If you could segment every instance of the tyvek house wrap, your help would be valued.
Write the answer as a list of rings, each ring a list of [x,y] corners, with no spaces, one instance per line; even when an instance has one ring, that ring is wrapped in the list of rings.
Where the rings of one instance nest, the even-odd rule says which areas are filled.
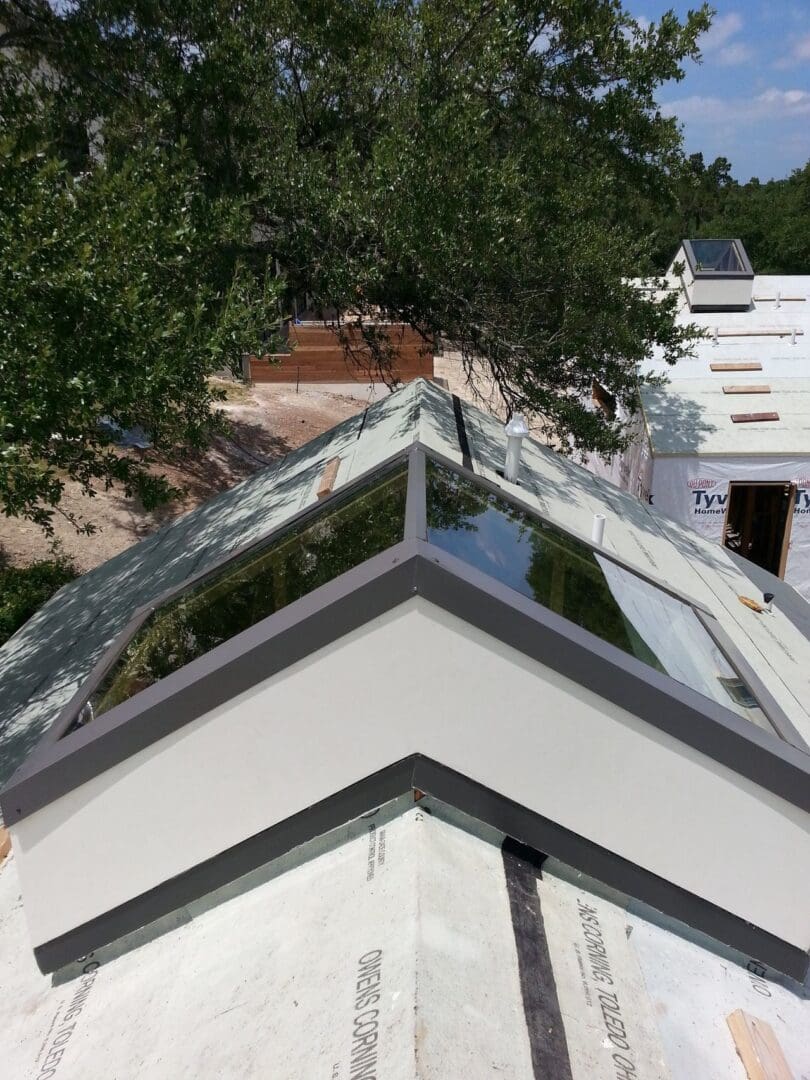
[[[795,484],[797,489],[794,503],[785,577],[805,598],[810,599],[810,460],[806,458],[787,458],[767,457],[703,458],[685,456],[656,458],[653,482],[653,503],[656,509],[689,526],[708,540],[720,542],[723,536],[730,482],[757,483],[775,482]]]
[[[385,807],[356,823],[355,838],[275,877],[273,867],[175,914],[170,932],[118,956],[121,946],[90,955],[52,982],[36,972],[27,950],[13,859],[0,871],[0,965],[5,993],[0,998],[4,1077],[61,1078],[237,1078],[273,1076],[274,1080],[447,1080],[497,1077],[590,1080],[629,1077],[687,1080],[740,1077],[740,1065],[725,1017],[741,1007],[770,1024],[796,1077],[810,1071],[810,1003],[725,957],[716,956],[616,903],[594,895],[560,866],[542,865],[439,819],[443,809],[429,798],[414,806]]]

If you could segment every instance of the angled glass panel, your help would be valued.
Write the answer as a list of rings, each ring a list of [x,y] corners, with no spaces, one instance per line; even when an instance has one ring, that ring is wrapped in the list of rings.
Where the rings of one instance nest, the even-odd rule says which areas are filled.
[[[215,570],[150,614],[105,676],[82,711],[81,723],[105,712],[289,604],[403,539],[408,467],[404,466],[324,506],[322,511]]]
[[[770,725],[755,698],[702,625],[691,606],[598,553],[574,537],[538,519],[450,469],[427,460],[427,535],[428,541],[620,649],[770,731]]]
[[[696,261],[696,270],[701,271],[732,272],[743,272],[744,268],[732,240],[717,239],[701,240],[690,240]]]

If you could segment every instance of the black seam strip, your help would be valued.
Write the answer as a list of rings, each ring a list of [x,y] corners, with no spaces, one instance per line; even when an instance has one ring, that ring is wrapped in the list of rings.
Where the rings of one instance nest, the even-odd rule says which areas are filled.
[[[556,1080],[572,1080],[569,1052],[548,945],[538,887],[540,872],[535,852],[507,838],[502,847],[502,854],[518,963],[520,985],[535,1078],[541,1080],[552,1077]]]
[[[465,468],[474,473],[474,468],[471,453],[463,412],[463,408],[461,400],[457,395],[452,395],[454,415],[456,426],[459,445],[463,458],[463,464]]]

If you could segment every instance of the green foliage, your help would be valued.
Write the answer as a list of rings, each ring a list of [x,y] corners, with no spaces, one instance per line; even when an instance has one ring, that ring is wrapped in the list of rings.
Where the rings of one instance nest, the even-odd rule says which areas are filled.
[[[0,505],[6,514],[27,517],[49,529],[67,478],[78,480],[91,495],[96,485],[117,483],[151,507],[171,493],[165,481],[148,468],[158,453],[204,445],[218,421],[207,376],[220,368],[238,366],[243,350],[259,347],[262,333],[278,318],[276,285],[239,250],[249,235],[250,221],[243,203],[206,194],[198,167],[183,142],[171,149],[155,141],[132,146],[126,155],[91,164],[75,177],[45,137],[59,103],[7,83],[1,86],[9,111],[0,110],[0,342]],[[151,452],[123,453],[112,443],[115,426],[125,430],[139,425],[150,435]]]
[[[716,236],[732,236],[742,238],[755,271],[764,274],[810,274],[810,161],[802,169],[796,170],[787,178],[764,183],[754,180],[744,185],[733,185],[723,192],[717,210],[709,219],[704,228]]]
[[[52,559],[36,562],[25,568],[0,565],[0,646],[41,607],[59,589],[77,576],[77,572],[69,560],[58,556]]]
[[[187,270],[200,263],[220,300],[229,295],[220,264],[204,253],[241,251],[255,293],[258,256],[283,269],[290,295],[307,294],[319,308],[355,311],[367,324],[383,315],[440,334],[461,349],[468,368],[493,374],[510,408],[541,414],[560,444],[609,452],[624,444],[622,424],[590,411],[586,403],[595,378],[624,405],[635,401],[637,364],[657,343],[670,361],[684,353],[689,333],[674,326],[673,311],[638,292],[628,280],[651,251],[626,208],[639,198],[660,207],[681,157],[677,125],[658,110],[654,93],[663,81],[682,77],[682,60],[697,55],[696,38],[710,23],[705,6],[681,22],[671,13],[642,28],[617,0],[325,0],[302,6],[289,0],[127,0],[77,0],[54,11],[45,0],[0,0],[0,20],[21,55],[58,73],[47,124],[51,148],[62,145],[59,183],[70,169],[84,171],[72,195],[91,221],[105,213],[117,177],[116,201],[132,202],[112,251],[132,253],[104,296],[133,290],[109,321],[127,332],[115,335],[119,388],[144,355],[157,380],[130,393],[120,412],[143,423],[132,402],[148,404],[145,426],[167,439],[200,432],[207,403],[197,394],[187,409],[181,366],[190,364],[195,387],[211,350],[201,350],[197,327],[211,311],[211,293],[196,294]],[[232,246],[207,232],[201,206],[244,208],[252,225],[252,245],[231,226]],[[147,333],[132,335],[133,316],[144,300],[143,276],[154,257],[169,279],[145,306]],[[94,162],[90,137],[83,166],[79,132],[98,132],[100,117],[105,165]],[[44,241],[50,224],[41,209],[29,232]],[[141,157],[157,148],[162,167],[158,181]],[[83,247],[75,244],[61,262],[79,272]],[[168,353],[184,354],[175,384],[168,376]],[[49,365],[62,367],[63,335],[51,347]],[[145,170],[152,205],[138,198]],[[57,492],[56,476],[40,488],[45,499]],[[89,223],[85,241],[105,259]],[[19,513],[32,504],[23,493],[12,506]],[[35,445],[40,457],[52,445],[43,434]],[[93,254],[88,256],[90,281],[100,273]],[[157,328],[162,320],[170,337],[164,349]]]
[[[810,270],[810,162],[784,179],[761,183],[756,178],[745,184],[740,184],[731,177],[731,164],[724,157],[706,165],[702,154],[693,154],[677,172],[672,205],[667,211],[654,210],[644,218],[655,241],[649,268],[659,271],[666,269],[682,238],[742,238],[755,272],[762,274],[807,274]]]

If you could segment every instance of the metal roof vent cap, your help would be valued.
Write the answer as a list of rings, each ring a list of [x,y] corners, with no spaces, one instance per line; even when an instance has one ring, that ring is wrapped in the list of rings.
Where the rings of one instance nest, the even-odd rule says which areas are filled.
[[[506,424],[504,430],[507,437],[507,444],[504,471],[504,478],[511,483],[517,483],[523,438],[529,434],[529,429],[525,417],[521,414],[517,414]]]

